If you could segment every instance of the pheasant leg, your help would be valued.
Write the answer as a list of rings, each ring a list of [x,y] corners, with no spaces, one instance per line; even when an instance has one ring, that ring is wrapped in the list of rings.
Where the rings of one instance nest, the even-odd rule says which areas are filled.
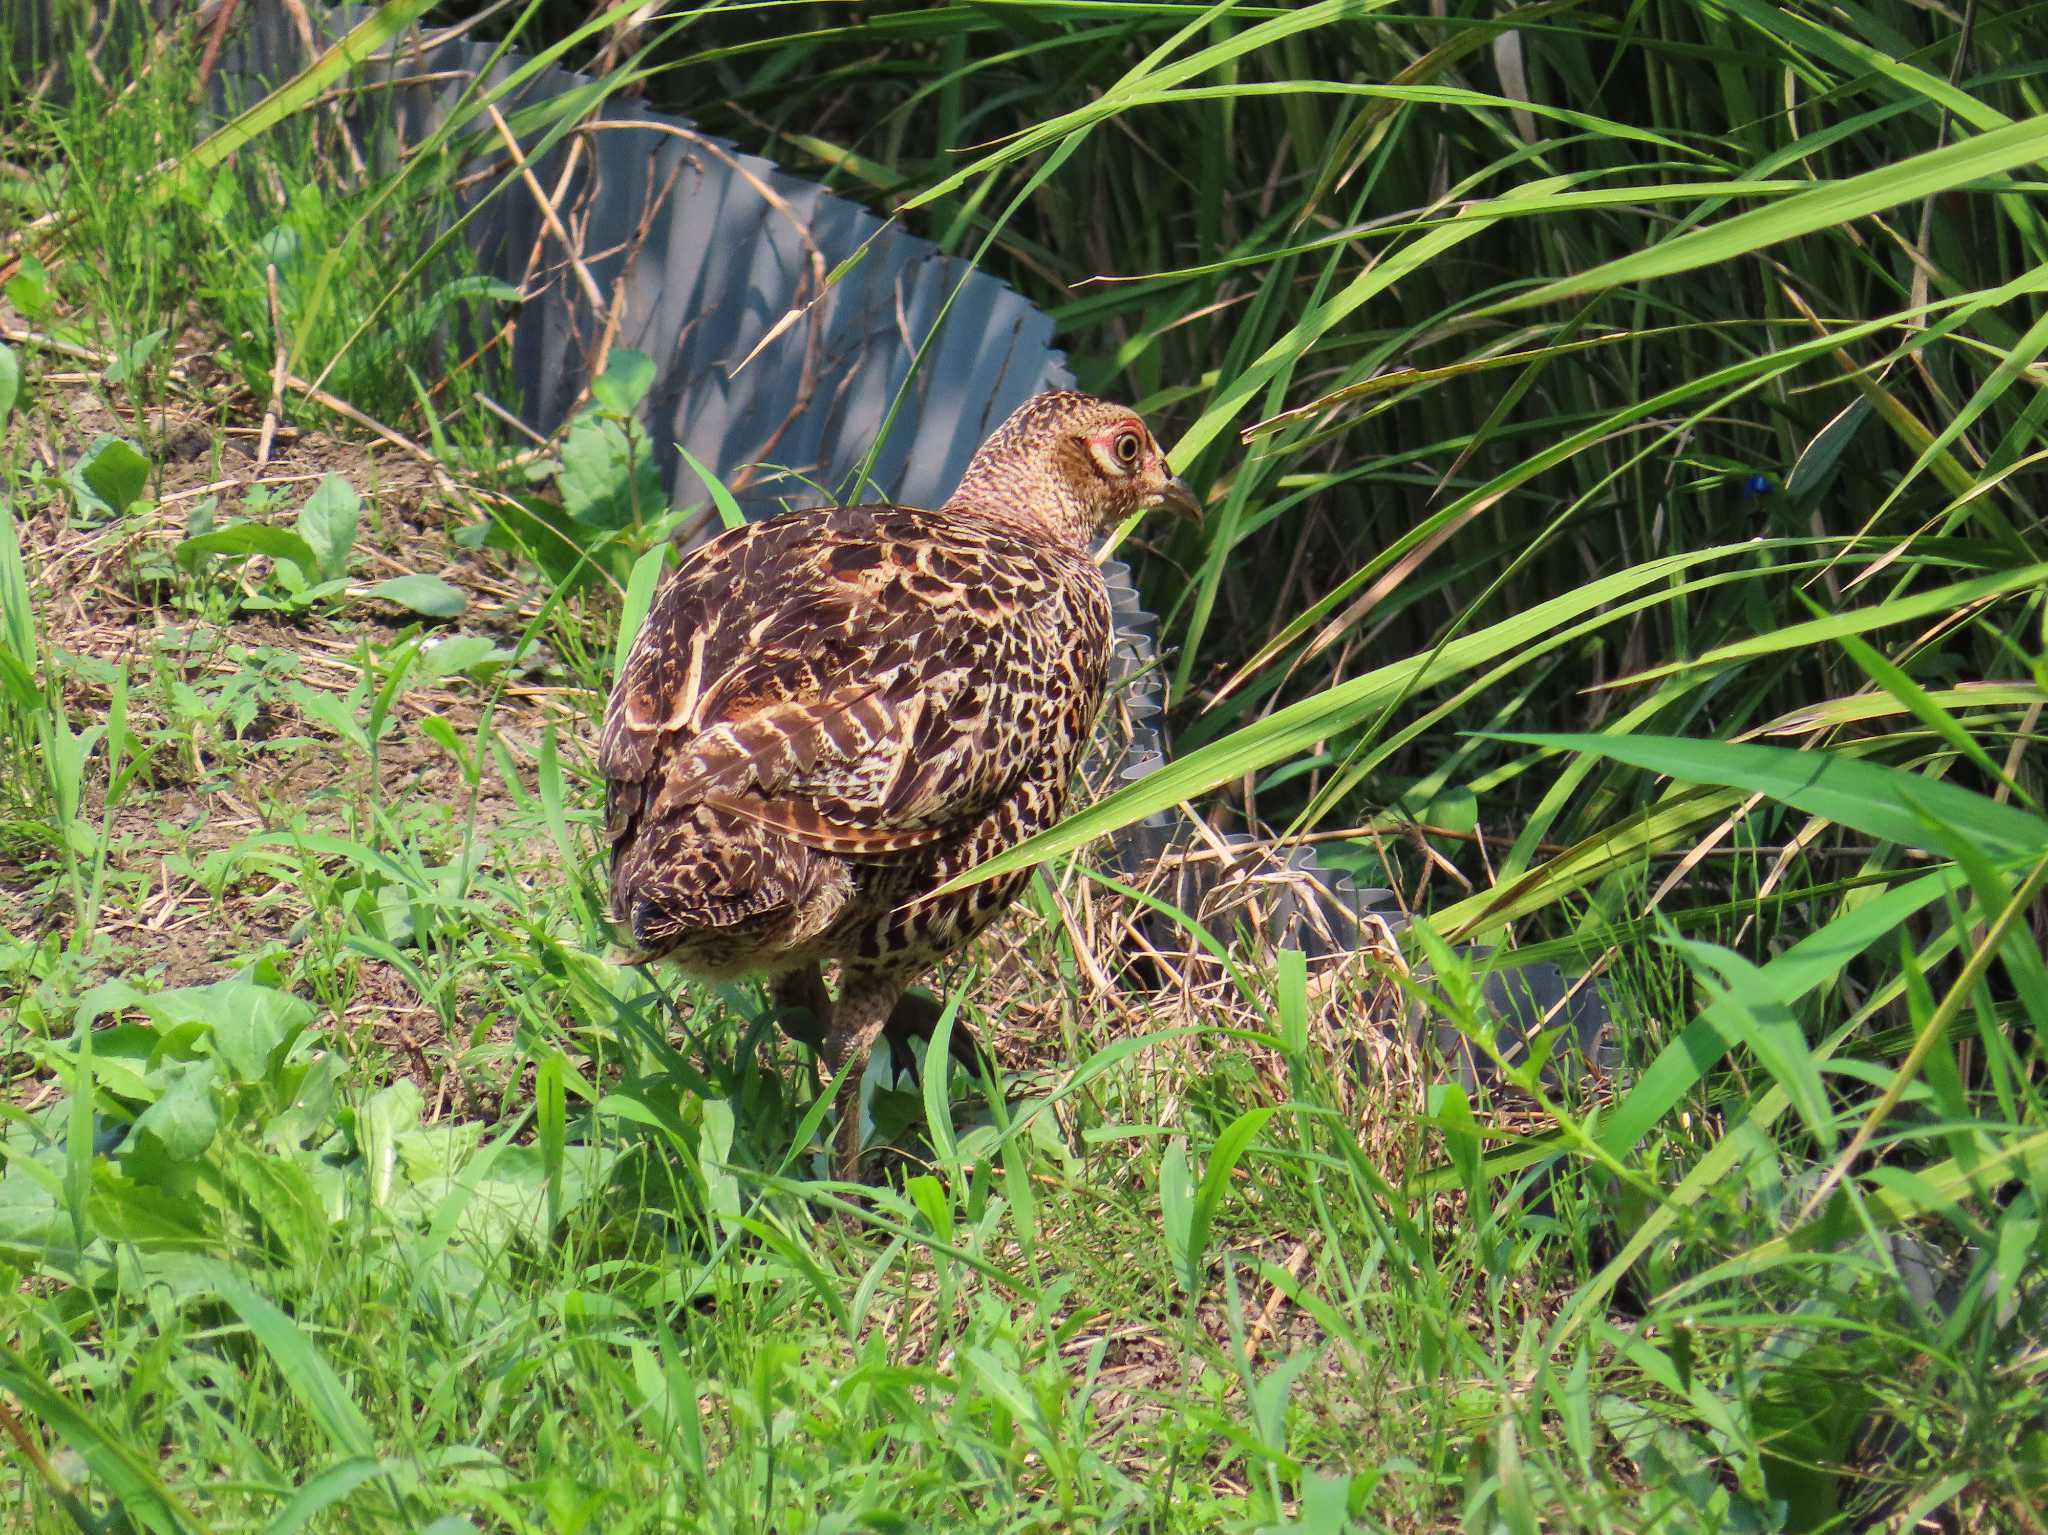
[[[929,993],[914,989],[905,991],[894,1006],[884,1029],[884,1039],[890,1051],[892,1068],[899,1072],[913,1067],[916,1063],[910,1048],[912,1040],[921,1040],[928,1045],[934,1036],[944,1004]],[[972,1074],[980,1068],[981,1048],[965,1016],[956,1014],[950,1034],[949,1049],[951,1059]]]
[[[830,1027],[832,1004],[818,964],[811,960],[776,977],[770,984],[771,1002],[781,1015],[776,1021],[786,1036],[816,1051],[821,1047]]]
[[[848,977],[832,1013],[821,1053],[822,1063],[828,1080],[846,1069],[837,1107],[840,1118],[834,1166],[835,1176],[846,1181],[858,1180],[861,1148],[860,1119],[860,1086],[871,1051],[903,989],[899,978]]]

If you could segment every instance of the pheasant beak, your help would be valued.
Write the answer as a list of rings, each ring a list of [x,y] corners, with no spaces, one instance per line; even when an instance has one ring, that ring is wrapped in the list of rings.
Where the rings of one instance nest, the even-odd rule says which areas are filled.
[[[1168,473],[1159,489],[1157,504],[1199,526],[1203,519],[1203,504],[1189,486],[1177,476]]]

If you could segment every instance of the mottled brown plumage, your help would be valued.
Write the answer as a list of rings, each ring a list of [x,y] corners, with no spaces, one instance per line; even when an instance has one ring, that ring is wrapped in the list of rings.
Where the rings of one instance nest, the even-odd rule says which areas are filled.
[[[797,511],[729,531],[689,555],[661,589],[610,697],[599,757],[607,788],[614,914],[643,950],[702,976],[777,975],[777,1002],[815,1015],[827,1070],[861,1064],[907,983],[988,924],[1027,878],[1016,874],[940,897],[939,885],[1057,819],[1100,706],[1110,650],[1110,604],[1089,548],[1100,532],[1150,504],[1200,510],[1129,409],[1071,392],[1030,399],[978,451],[955,494],[937,511],[886,505]],[[857,1169],[857,1099],[843,1100],[839,1171]],[[818,966],[841,963],[840,996],[828,1002]]]

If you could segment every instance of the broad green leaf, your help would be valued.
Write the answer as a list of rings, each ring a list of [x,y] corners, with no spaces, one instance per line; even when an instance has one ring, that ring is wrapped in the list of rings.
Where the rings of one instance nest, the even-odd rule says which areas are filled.
[[[1307,965],[1305,952],[1300,948],[1282,947],[1276,954],[1276,991],[1275,998],[1279,1035],[1286,1053],[1296,1060],[1306,1059],[1309,1043],[1308,1028]]]
[[[369,1200],[375,1209],[389,1209],[398,1184],[398,1145],[403,1134],[418,1128],[425,1103],[419,1088],[409,1079],[402,1078],[375,1092],[357,1114],[356,1139],[363,1165]]]
[[[1263,1105],[1246,1111],[1230,1123],[1218,1136],[1207,1161],[1201,1181],[1195,1193],[1189,1228],[1190,1261],[1197,1272],[1204,1260],[1213,1223],[1229,1185],[1231,1175],[1254,1139],[1277,1110],[1274,1105]]]
[[[369,750],[369,738],[351,702],[334,694],[293,683],[287,691],[297,708],[310,720],[327,728],[342,739],[365,751]]]
[[[1192,1300],[1200,1294],[1199,1253],[1193,1242],[1194,1186],[1188,1165],[1185,1136],[1175,1136],[1169,1142],[1161,1160],[1158,1184],[1158,1192],[1163,1236],[1170,1262],[1185,1294]]]
[[[1013,1427],[1042,1425],[1043,1415],[1023,1381],[1018,1378],[1016,1371],[984,1347],[970,1346],[962,1351],[962,1356],[983,1389],[1013,1420]]]
[[[318,568],[318,556],[305,539],[295,532],[267,524],[243,521],[185,538],[173,550],[174,558],[186,569],[195,569],[199,560],[208,556],[266,556],[277,562],[289,562],[301,571],[312,571]]]
[[[566,1108],[565,1062],[559,1050],[549,1050],[537,1064],[535,1073],[534,1100],[536,1138],[541,1151],[547,1204],[547,1225],[550,1232],[558,1226],[564,1206],[562,1184],[567,1131]]]
[[[167,328],[158,328],[142,335],[120,351],[102,376],[107,384],[116,386],[138,380],[146,369],[150,359],[168,333]]]
[[[336,581],[345,577],[359,519],[360,499],[348,481],[334,474],[325,475],[300,511],[296,526],[299,534],[313,552],[315,562],[307,574],[321,581]]]
[[[223,1144],[214,1166],[247,1204],[265,1232],[292,1265],[316,1267],[330,1253],[334,1218],[322,1197],[317,1174],[293,1154],[308,1134],[325,1136],[327,1124],[311,1130],[312,1115],[304,1114],[282,1125],[274,1118],[266,1128],[267,1145],[262,1150],[234,1140]]]
[[[950,1099],[948,1095],[951,1073],[951,1042],[964,990],[956,986],[947,997],[932,1033],[926,1042],[922,1083],[922,1099],[926,1114],[926,1130],[932,1142],[936,1164],[956,1177],[961,1154],[954,1134]],[[952,1239],[950,1225],[940,1238],[950,1243]]]
[[[5,652],[30,676],[36,663],[38,651],[34,618],[20,544],[13,501],[8,497],[0,497],[0,650]]]
[[[592,530],[607,532],[631,527],[655,514],[664,505],[658,470],[644,429],[634,417],[621,423],[587,411],[572,423],[560,451],[560,470],[557,481],[563,504],[586,538]]]
[[[951,1205],[938,1178],[929,1174],[918,1174],[907,1179],[904,1190],[931,1233],[942,1244],[950,1244],[954,1241],[955,1227]]]
[[[739,1181],[731,1169],[735,1124],[733,1108],[729,1100],[714,1097],[703,1100],[701,1107],[702,1121],[697,1144],[698,1161],[705,1187],[706,1208],[718,1216],[734,1220],[743,1212]]]
[[[91,1018],[81,1016],[76,1022],[74,1063],[71,1098],[67,1107],[64,1182],[64,1195],[75,1245],[82,1251],[94,1233],[90,1200],[96,1154],[94,1131],[96,1092],[95,1053]]]
[[[1468,1210],[1477,1215],[1482,1185],[1482,1149],[1476,1121],[1465,1088],[1455,1080],[1432,1084],[1426,1091],[1427,1122],[1442,1133],[1449,1164],[1468,1196]]]
[[[209,1030],[211,1050],[238,1082],[262,1081],[279,1049],[298,1037],[317,1014],[313,1005],[287,992],[237,977],[204,985],[175,989],[139,998],[135,1005],[166,1030],[197,1022]]]
[[[456,675],[466,674],[485,664],[509,661],[512,653],[500,649],[491,639],[481,635],[457,634],[430,642],[420,649],[417,665],[418,680],[429,682]]]
[[[56,316],[58,303],[50,284],[48,271],[32,253],[23,252],[19,259],[19,270],[0,289],[10,304],[33,323],[43,325]]]
[[[440,577],[424,574],[413,574],[380,581],[360,591],[360,596],[389,602],[428,617],[447,619],[459,616],[466,609],[467,597],[463,591]]]
[[[211,1091],[217,1068],[212,1061],[195,1061],[178,1068],[168,1088],[136,1120],[124,1155],[154,1150],[171,1163],[195,1161],[212,1142],[219,1129],[219,1114]]]
[[[1270,1104],[1246,1111],[1223,1130],[1212,1149],[1199,1185],[1195,1185],[1188,1166],[1185,1137],[1176,1136],[1170,1141],[1160,1165],[1159,1190],[1163,1235],[1177,1278],[1190,1301],[1198,1300],[1202,1292],[1209,1235],[1233,1171],[1254,1138],[1277,1109]]]
[[[113,515],[123,515],[141,495],[149,479],[150,463],[135,446],[118,437],[102,433],[79,460],[70,478],[75,489],[98,503],[97,508]]]

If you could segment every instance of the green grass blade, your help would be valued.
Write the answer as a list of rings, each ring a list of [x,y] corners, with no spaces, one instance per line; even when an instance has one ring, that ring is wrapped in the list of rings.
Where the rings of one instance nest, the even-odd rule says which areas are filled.
[[[218,165],[288,117],[308,107],[394,40],[431,7],[432,0],[387,0],[376,11],[334,43],[295,78],[231,120],[188,151],[149,184],[145,195],[152,206],[159,206],[196,186],[198,176]]]
[[[1753,552],[1753,546],[1734,545],[1705,549],[1652,561],[1565,593],[1491,627],[1461,637],[1430,654],[1384,666],[1288,707],[1170,763],[1044,832],[956,877],[944,889],[958,889],[1054,857],[1234,779],[1304,751],[1396,698],[1493,660],[1563,624],[1599,610],[1644,588],[1660,585],[1700,565]]]
[[[1597,735],[1503,733],[1497,739],[1560,750],[1588,752],[1688,782],[1720,785],[1762,795],[1898,846],[1943,851],[1953,836],[1965,836],[1996,859],[2033,859],[2048,849],[2048,819],[1944,782],[1899,769],[1824,752],[1804,752],[1786,748],[1644,736],[1621,738]]]
[[[216,1266],[208,1279],[212,1287],[239,1316],[276,1365],[281,1379],[324,1432],[337,1455],[360,1459],[375,1458],[376,1444],[365,1417],[326,1357],[287,1314],[236,1275]]]
[[[117,1503],[119,1509],[155,1535],[201,1535],[203,1529],[160,1478],[154,1467],[155,1451],[146,1459],[101,1427],[98,1422],[29,1368],[6,1344],[0,1342],[0,1383],[34,1418],[58,1434]]]
[[[1479,313],[1496,314],[1643,283],[1735,259],[1806,235],[2048,159],[2048,115],[2023,120],[1797,196],[1683,235],[1577,275],[1545,283],[1527,293],[1489,306]]]

